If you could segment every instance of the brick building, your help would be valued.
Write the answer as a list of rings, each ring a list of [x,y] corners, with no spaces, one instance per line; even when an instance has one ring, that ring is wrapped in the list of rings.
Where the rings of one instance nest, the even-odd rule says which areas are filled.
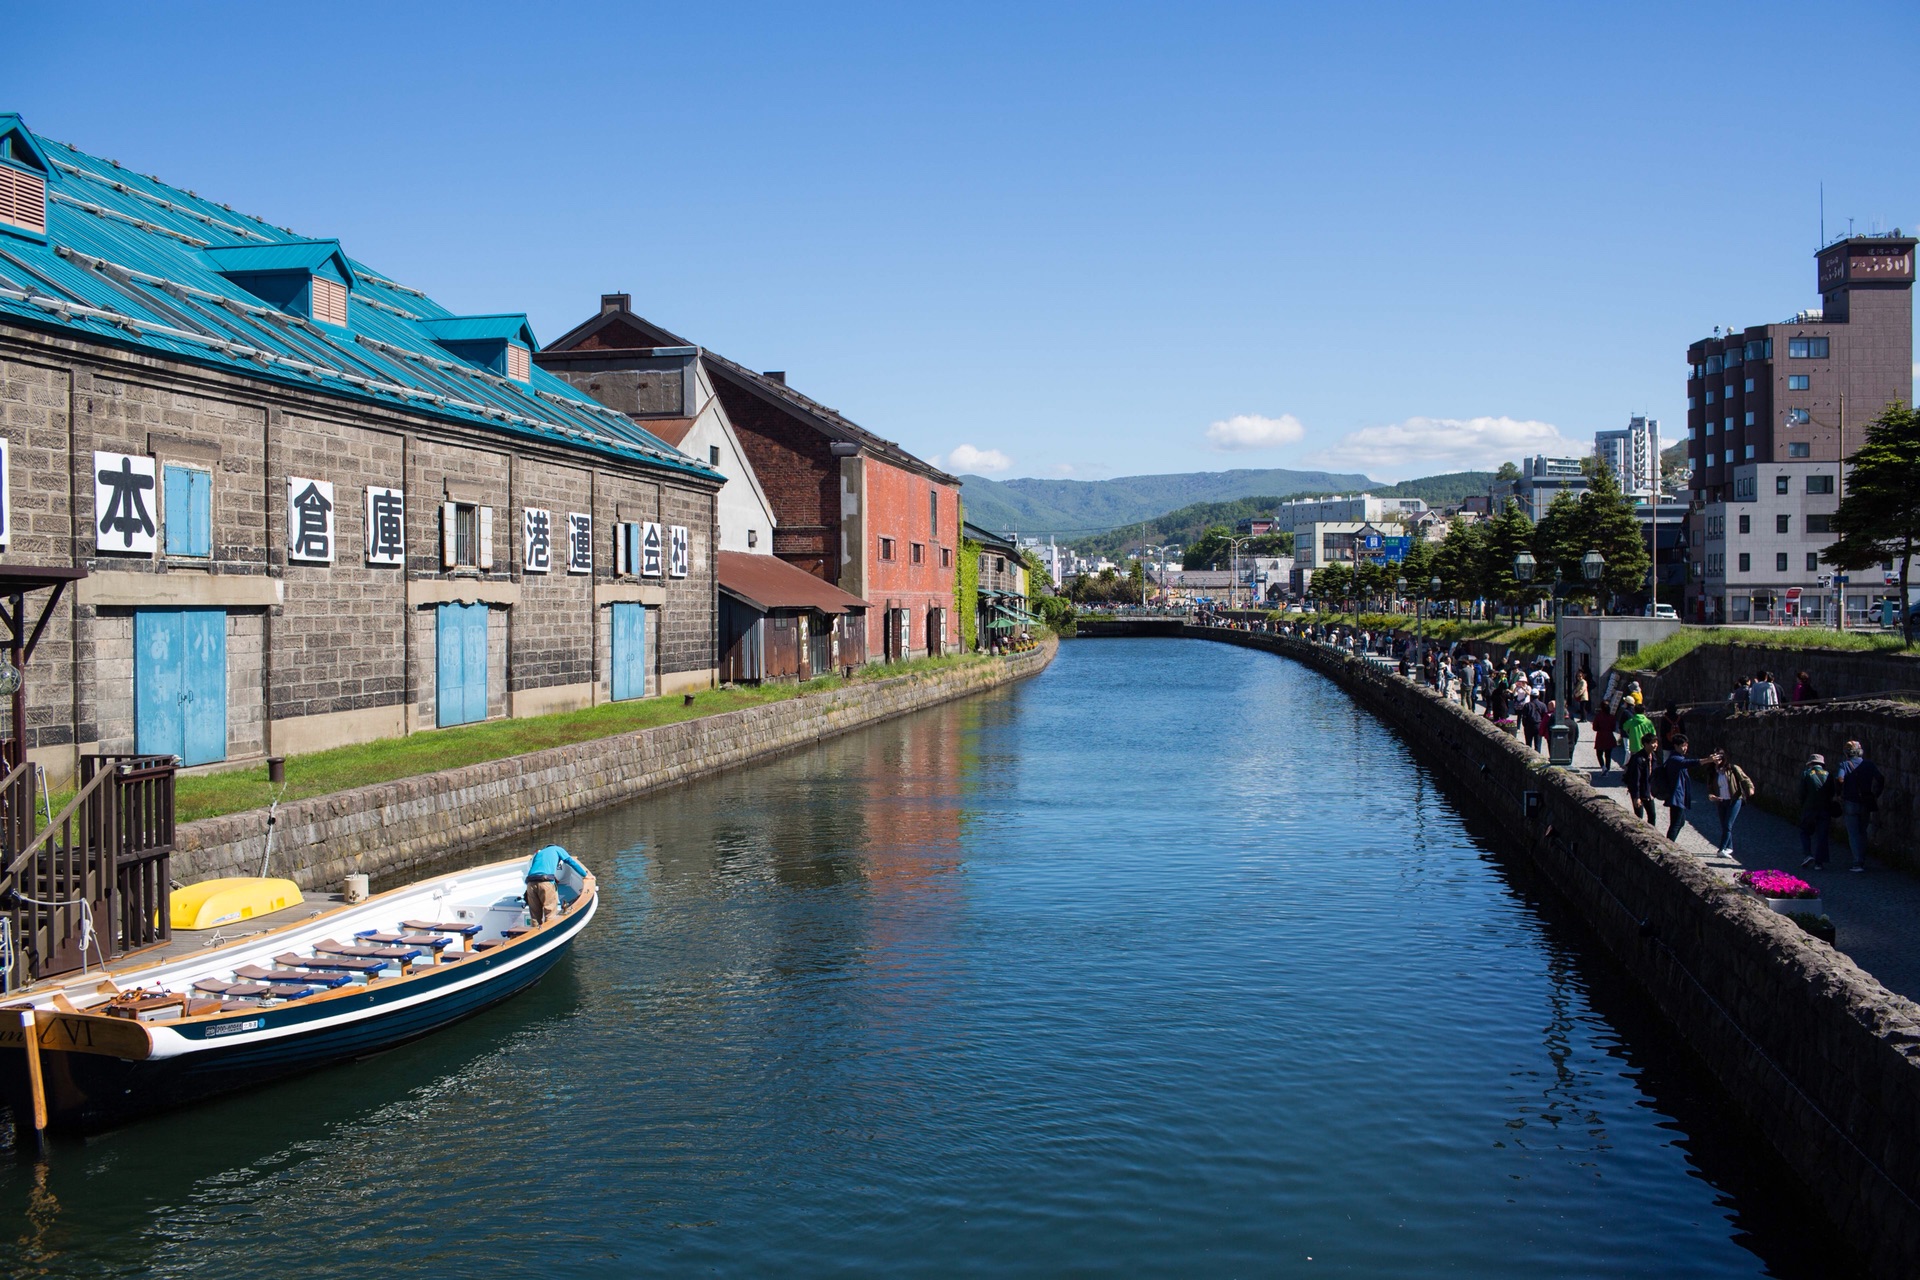
[[[521,315],[459,316],[346,256],[335,241],[311,240],[41,137],[0,115],[0,567],[78,567],[88,572],[59,602],[28,668],[27,747],[58,775],[95,749],[178,754],[190,766],[285,754],[495,717],[528,715],[713,683],[718,474],[531,365],[534,337]]]
[[[1786,322],[1752,326],[1696,341],[1688,347],[1688,457],[1692,469],[1689,547],[1693,561],[1683,617],[1700,622],[1780,621],[1793,614],[1830,619],[1838,605],[1819,554],[1833,539],[1830,523],[1845,489],[1844,460],[1864,443],[1866,426],[1894,399],[1911,403],[1913,387],[1913,301],[1915,239],[1898,234],[1843,237],[1815,255],[1822,308],[1798,312]],[[1877,578],[1855,574],[1844,606],[1858,616],[1883,589]]]
[[[626,295],[608,294],[597,314],[537,353],[535,362],[644,424],[654,417],[682,416],[691,411],[687,388],[710,385],[776,519],[771,546],[776,556],[869,603],[868,652],[872,658],[891,660],[958,649],[960,630],[953,604],[960,531],[959,481],[787,386],[783,372],[756,373],[634,315]]]

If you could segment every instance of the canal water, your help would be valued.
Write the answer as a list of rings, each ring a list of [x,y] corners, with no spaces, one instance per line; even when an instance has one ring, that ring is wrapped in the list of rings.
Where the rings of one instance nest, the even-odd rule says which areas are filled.
[[[1780,1166],[1743,1130],[1646,1006],[1391,733],[1318,676],[1270,655],[1195,640],[1074,641],[1041,677],[570,824],[559,836],[600,872],[604,910],[570,958],[535,991],[427,1042],[58,1148],[48,1164],[0,1163],[0,1221],[13,1274],[207,1276],[991,1275],[1541,1277],[1828,1275],[1849,1270]]]

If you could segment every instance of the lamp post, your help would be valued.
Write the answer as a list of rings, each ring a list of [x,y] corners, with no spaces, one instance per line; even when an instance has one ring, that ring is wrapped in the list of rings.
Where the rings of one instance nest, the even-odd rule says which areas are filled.
[[[1583,576],[1594,591],[1597,610],[1601,617],[1605,615],[1601,583],[1604,574],[1606,561],[1602,555],[1595,550],[1590,549],[1582,558],[1581,565]]]

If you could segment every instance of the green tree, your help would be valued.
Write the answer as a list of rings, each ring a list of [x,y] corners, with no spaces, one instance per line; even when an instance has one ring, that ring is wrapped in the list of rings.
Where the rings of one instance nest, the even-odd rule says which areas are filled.
[[[1538,569],[1533,582],[1523,582],[1514,576],[1514,560],[1523,550],[1531,554],[1534,530],[1533,523],[1516,501],[1509,499],[1498,514],[1487,523],[1487,532],[1482,552],[1481,574],[1486,594],[1506,606],[1516,622],[1521,609],[1537,601],[1542,594],[1538,585]]]
[[[1350,567],[1340,562],[1321,567],[1313,573],[1309,586],[1311,594],[1321,603],[1323,609],[1336,609],[1351,596],[1354,586],[1354,575]]]
[[[1444,594],[1454,600],[1472,600],[1488,594],[1484,570],[1489,554],[1486,548],[1487,523],[1479,521],[1469,522],[1462,520],[1453,523],[1434,555],[1434,570],[1442,580]]]
[[[1508,481],[1518,481],[1521,477],[1521,471],[1516,463],[1510,461],[1501,463],[1494,476],[1495,482]]]
[[[1846,571],[1867,569],[1890,559],[1898,565],[1904,639],[1909,646],[1914,642],[1914,626],[1906,607],[1914,547],[1920,536],[1920,413],[1898,401],[1889,404],[1867,429],[1866,441],[1848,461],[1853,466],[1832,525],[1839,537],[1821,553],[1826,562]]]
[[[1555,497],[1535,528],[1532,550],[1538,564],[1537,573],[1542,584],[1550,584],[1556,570],[1562,574],[1563,596],[1567,598],[1590,598],[1595,591],[1586,584],[1581,561],[1587,548],[1586,517],[1579,500],[1570,490],[1562,489]]]
[[[1635,512],[1635,505],[1621,490],[1611,470],[1594,459],[1588,469],[1589,487],[1579,498],[1580,532],[1587,544],[1579,550],[1582,558],[1587,550],[1598,551],[1606,562],[1601,587],[1606,598],[1636,595],[1644,589],[1651,565],[1646,535]],[[1569,581],[1584,582],[1577,563],[1564,568]]]

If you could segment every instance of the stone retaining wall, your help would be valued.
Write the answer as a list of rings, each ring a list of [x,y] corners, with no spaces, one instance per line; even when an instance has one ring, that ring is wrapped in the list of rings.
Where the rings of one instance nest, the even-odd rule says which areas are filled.
[[[1571,772],[1558,770],[1492,725],[1423,688],[1328,649],[1285,637],[1189,626],[1185,634],[1268,650],[1297,660],[1327,675],[1407,736],[1425,760],[1478,801],[1582,915],[1604,947],[1634,976],[1724,1087],[1729,1098],[1795,1169],[1813,1198],[1880,1277],[1920,1276],[1920,1005],[1888,991],[1843,954],[1814,939],[1757,900],[1728,886]]]
[[[1737,680],[1765,669],[1773,673],[1783,700],[1790,697],[1797,671],[1807,670],[1822,698],[1869,696],[1899,689],[1920,689],[1920,657],[1884,652],[1807,649],[1737,643],[1705,643],[1658,670],[1622,672],[1622,678],[1639,680],[1649,705],[1661,708],[1669,701],[1685,704],[1724,701]]]
[[[270,873],[291,877],[304,889],[335,888],[348,874],[391,875],[504,837],[529,834],[556,821],[726,768],[804,747],[831,736],[1036,674],[1053,658],[1058,643],[1050,638],[1040,649],[955,670],[927,672],[873,681],[683,722],[289,803],[280,808]],[[181,824],[177,833],[172,876],[182,883],[223,876],[258,874],[267,830],[262,809]]]

